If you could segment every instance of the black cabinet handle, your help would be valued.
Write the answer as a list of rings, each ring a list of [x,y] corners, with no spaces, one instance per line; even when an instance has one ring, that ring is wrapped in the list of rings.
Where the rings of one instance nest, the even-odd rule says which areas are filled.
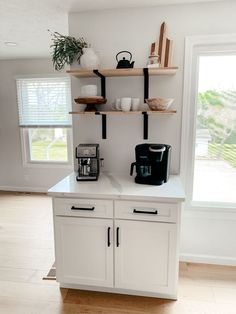
[[[111,244],[110,239],[110,232],[111,228],[109,227],[108,226],[107,233],[107,244],[109,248]]]
[[[116,232],[116,245],[118,248],[120,244],[119,241],[119,229],[121,228],[117,227]]]
[[[96,208],[94,207],[89,208],[77,207],[73,206],[72,205],[71,210],[81,210],[88,211],[92,211]]]
[[[138,210],[134,209],[133,212],[134,213],[149,214],[157,215],[158,213],[158,211],[157,210],[153,211],[146,211]]]

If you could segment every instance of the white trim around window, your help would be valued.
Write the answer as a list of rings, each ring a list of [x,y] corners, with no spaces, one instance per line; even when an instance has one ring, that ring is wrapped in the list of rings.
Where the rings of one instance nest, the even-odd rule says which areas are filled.
[[[19,76],[15,77],[17,89],[17,98],[19,118],[19,123],[22,152],[23,167],[64,168],[72,168],[73,164],[72,141],[72,120],[69,112],[71,109],[71,85],[70,78],[64,75],[41,75]],[[67,157],[64,149],[63,154],[52,149],[59,139],[59,137],[63,138],[64,144],[67,143]],[[35,141],[34,135],[36,135],[36,142],[38,137],[42,143],[42,147],[35,145]],[[52,142],[48,144],[44,143],[47,138],[50,142],[50,136],[52,136]],[[45,136],[45,128],[46,130],[46,138]]]
[[[230,48],[232,45],[232,50],[235,54],[236,40],[236,34],[222,34],[220,35],[192,36],[185,37],[185,54],[183,92],[182,128],[181,147],[181,159],[180,168],[181,178],[184,184],[186,193],[186,198],[185,209],[190,210],[195,212],[195,216],[197,217],[201,216],[201,212],[208,212],[215,213],[216,217],[225,217],[220,214],[227,212],[232,218],[235,218],[235,204],[225,203],[210,203],[197,202],[193,205],[191,202],[192,196],[192,183],[193,173],[194,151],[193,142],[195,145],[196,105],[191,107],[191,104],[196,104],[196,97],[198,70],[198,56],[196,51],[200,51],[204,53],[204,48],[206,54],[210,52],[220,51],[220,47],[222,47],[222,51],[225,51],[224,47],[228,47],[227,51],[230,53]]]

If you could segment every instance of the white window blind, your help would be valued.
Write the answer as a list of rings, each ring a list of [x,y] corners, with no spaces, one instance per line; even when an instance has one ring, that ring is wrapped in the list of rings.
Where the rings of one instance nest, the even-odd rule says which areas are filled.
[[[16,80],[17,88],[17,97],[19,116],[19,123],[20,127],[67,127],[71,126],[71,117],[69,114],[71,107],[70,81],[69,77],[51,77],[49,78],[20,78]]]

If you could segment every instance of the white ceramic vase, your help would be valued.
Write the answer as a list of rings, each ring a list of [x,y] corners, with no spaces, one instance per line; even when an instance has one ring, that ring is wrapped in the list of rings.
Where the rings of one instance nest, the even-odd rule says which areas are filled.
[[[80,64],[82,68],[98,69],[99,65],[100,65],[100,61],[98,56],[97,56],[92,48],[82,48],[83,54],[80,59]]]

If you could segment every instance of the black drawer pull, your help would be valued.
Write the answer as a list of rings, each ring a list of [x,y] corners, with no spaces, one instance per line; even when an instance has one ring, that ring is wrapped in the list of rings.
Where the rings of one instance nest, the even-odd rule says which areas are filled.
[[[111,228],[109,227],[108,226],[107,233],[107,244],[109,248],[111,244],[110,239],[110,232]]]
[[[77,207],[73,206],[72,205],[71,210],[81,210],[88,211],[92,211],[96,208],[95,207],[87,208],[81,207]]]
[[[153,211],[146,211],[138,210],[134,209],[133,212],[134,213],[149,214],[157,215],[158,213],[158,211],[157,210]]]
[[[117,227],[116,232],[116,245],[118,248],[120,244],[119,241],[119,227]]]

